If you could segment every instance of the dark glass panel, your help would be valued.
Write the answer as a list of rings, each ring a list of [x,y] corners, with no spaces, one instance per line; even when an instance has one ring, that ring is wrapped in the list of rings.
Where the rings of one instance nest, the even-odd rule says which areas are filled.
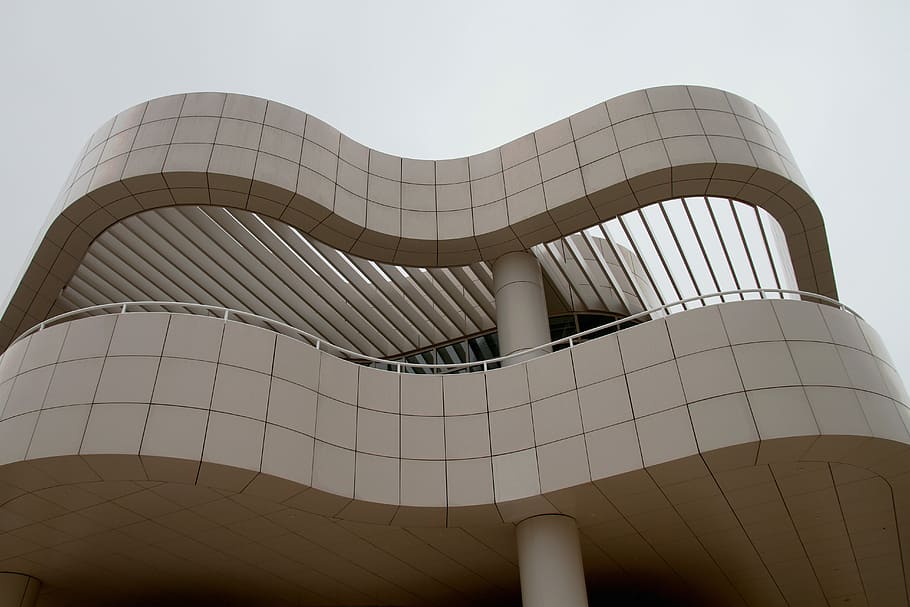
[[[491,333],[468,339],[468,347],[469,361],[481,361],[500,356],[498,337],[498,333]]]
[[[573,315],[565,315],[561,316],[553,316],[549,320],[550,341],[555,340],[570,336],[577,332],[575,323],[575,319]],[[568,342],[562,344],[558,344],[553,346],[554,351],[568,347]]]
[[[435,364],[434,350],[430,350],[405,357],[406,362],[416,364]],[[433,369],[422,368],[404,367],[403,371],[411,373],[424,374],[433,373]]]
[[[465,342],[456,342],[436,349],[436,355],[437,364],[454,364],[468,362],[467,346]],[[467,367],[453,370],[441,370],[442,373],[457,373],[466,372]]]

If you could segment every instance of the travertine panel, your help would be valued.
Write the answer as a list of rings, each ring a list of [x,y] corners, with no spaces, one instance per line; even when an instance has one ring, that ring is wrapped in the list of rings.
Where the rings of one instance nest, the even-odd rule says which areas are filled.
[[[151,401],[160,404],[168,404],[208,409],[211,404],[216,371],[216,365],[205,360],[183,359],[162,357],[158,369]]]
[[[159,365],[161,359],[153,356],[110,356],[104,360],[104,364],[95,397],[95,402],[121,402],[150,403]],[[137,346],[136,350],[141,350],[142,346]],[[160,338],[163,343],[163,331]]]
[[[171,320],[164,345],[164,355],[205,361],[218,362],[218,353],[221,349],[221,337],[224,332],[224,321],[212,318],[194,318],[189,316],[175,315]]]
[[[108,356],[136,356],[140,355],[161,356],[167,330],[170,315],[155,313],[137,313],[119,315],[117,321],[108,351]]]
[[[89,404],[95,401],[96,391],[104,362],[104,358],[88,358],[59,363],[56,368],[44,401],[44,407],[52,407],[76,404]]]
[[[267,419],[269,423],[284,427],[309,436],[315,436],[316,418],[316,405],[317,397],[316,392],[302,386],[278,378],[273,376],[269,392]]]
[[[588,432],[629,420],[633,418],[630,396],[625,375],[587,386],[578,390],[578,396],[584,429]]]
[[[581,434],[583,429],[577,392],[573,390],[532,403],[532,414],[534,427],[535,443],[541,445]]]
[[[33,459],[73,454],[78,453],[91,406],[89,405],[76,405],[43,410],[39,415],[26,458]]]
[[[222,363],[265,373],[272,373],[272,361],[275,349],[276,333],[249,325],[233,322],[225,325],[219,360]]]

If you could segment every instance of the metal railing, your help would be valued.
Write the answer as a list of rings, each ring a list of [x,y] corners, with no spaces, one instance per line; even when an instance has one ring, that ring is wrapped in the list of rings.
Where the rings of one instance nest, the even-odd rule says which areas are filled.
[[[863,318],[849,307],[834,299],[807,291],[767,288],[732,290],[700,295],[669,303],[530,348],[482,361],[439,364],[411,363],[405,361],[384,359],[360,353],[331,343],[321,338],[282,322],[249,312],[219,306],[184,302],[146,301],[123,302],[95,305],[63,313],[45,320],[19,335],[13,343],[53,325],[74,317],[102,313],[126,314],[130,312],[130,308],[154,307],[165,308],[180,308],[204,311],[227,322],[233,317],[239,320],[251,320],[275,328],[282,329],[281,333],[305,342],[324,352],[339,354],[353,362],[382,364],[398,373],[405,369],[424,369],[430,372],[454,372],[465,369],[481,368],[485,372],[493,365],[518,357],[526,361],[528,355],[538,352],[542,355],[552,352],[555,347],[566,344],[569,349],[593,335],[620,330],[633,321],[661,314],[670,316],[672,308],[699,301],[706,306],[727,302],[722,298],[732,296],[758,295],[758,299],[784,299],[785,295],[797,296],[801,300],[814,301],[843,310],[858,318]],[[716,303],[708,304],[707,299],[719,299]]]

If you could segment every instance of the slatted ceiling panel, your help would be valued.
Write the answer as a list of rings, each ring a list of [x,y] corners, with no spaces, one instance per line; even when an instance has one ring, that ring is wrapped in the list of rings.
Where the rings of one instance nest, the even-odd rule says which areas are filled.
[[[395,347],[371,322],[367,322],[345,297],[340,296],[329,280],[322,279],[317,290],[278,257],[274,248],[266,244],[228,211],[223,209],[216,209],[207,214],[213,225],[221,227],[241,245],[241,250],[250,254],[260,265],[261,271],[256,273],[282,301],[290,307],[294,306],[296,300],[301,298],[309,302],[319,315],[342,333],[357,335],[362,344],[369,344],[369,349],[360,351],[373,355]],[[251,259],[245,258],[239,263],[252,263]],[[237,257],[246,257],[241,253],[237,252]]]
[[[153,221],[161,213],[137,215],[135,223],[130,223],[131,227],[144,238],[149,238],[148,233],[155,237],[154,246],[163,256],[168,254],[161,249],[170,249],[170,255],[176,265],[187,277],[190,284],[196,282],[214,297],[210,300],[198,299],[193,301],[205,303],[213,302],[233,308],[247,310],[265,316],[278,317],[275,311],[256,297],[248,288],[223,268],[214,263],[208,255],[196,244],[172,227],[168,227],[163,221],[157,221],[159,230],[165,230],[167,237],[173,239],[173,243],[159,233],[154,232],[145,220]],[[307,331],[319,332],[322,326],[314,315],[296,315],[297,327]],[[202,234],[195,234],[200,243],[205,240]],[[236,267],[233,273],[241,273],[246,271]],[[293,325],[294,319],[281,318]],[[232,304],[222,303],[228,301],[237,302]],[[329,326],[324,330],[331,330],[337,335]],[[310,307],[304,302],[306,308]]]
[[[87,255],[82,262],[90,274],[86,274],[86,279],[93,278],[89,281],[98,290],[104,292],[120,301],[127,300],[133,301],[147,299],[141,287],[133,283],[142,281],[133,276],[134,282],[130,282],[109,268],[94,255]]]
[[[376,342],[382,344],[378,351],[402,350],[411,345],[400,331],[395,328],[355,286],[361,279],[338,278],[342,269],[335,265],[331,266],[339,275],[334,274],[324,277],[314,272],[309,264],[299,262],[301,258],[294,253],[266,223],[253,214],[238,214],[232,216],[264,244],[275,255],[275,266],[284,275],[293,275],[294,279],[303,283],[310,291],[321,294],[336,311],[347,310],[346,319],[356,321],[358,326],[376,333]]]
[[[552,276],[558,276],[565,289],[564,295],[571,309],[583,312],[589,310],[590,306],[579,287],[578,282],[573,280],[560,249],[559,242],[553,242],[542,245],[539,250],[543,252],[544,256],[547,260],[546,268],[548,268]]]
[[[103,275],[107,277],[125,293],[130,293],[131,299],[139,299],[143,298],[162,301],[186,301],[186,294],[179,290],[169,292],[162,289],[154,282],[145,276],[141,268],[131,274],[128,267],[121,258],[99,243],[82,262],[87,263],[91,256],[104,268]],[[129,281],[124,277],[130,276]]]
[[[532,253],[536,256],[541,266],[544,277],[545,287],[549,286],[557,297],[562,303],[566,310],[571,310],[576,306],[575,301],[580,297],[573,292],[574,287],[569,282],[563,269],[558,267],[555,262],[552,255],[547,249],[546,245],[536,245],[531,249]]]
[[[609,252],[611,256],[616,262],[621,272],[616,278],[621,282],[623,290],[632,297],[637,297],[644,304],[639,292],[638,283],[634,270],[629,260],[632,255],[631,250],[620,248],[607,230],[605,224],[601,224],[596,227],[596,233],[592,227],[592,234],[599,233],[601,240],[600,240]],[[645,305],[643,309],[650,307]]]
[[[414,327],[417,335],[419,347],[445,341],[444,333],[436,326],[412,298],[402,291],[392,277],[380,265],[373,262],[353,257],[349,257],[352,263],[362,274],[368,277],[372,284],[399,310],[410,326]],[[325,253],[330,253],[335,250],[315,241],[312,246]],[[423,343],[419,343],[419,339],[425,339]],[[397,274],[397,269],[393,271]]]
[[[130,269],[143,279],[145,283],[141,283],[137,280],[132,280],[156,300],[169,301],[187,301],[190,297],[189,293],[180,288],[145,260],[140,258],[135,260],[137,264],[130,266],[124,261],[125,247],[107,232],[97,239],[89,254],[95,254],[108,268],[122,276],[130,276]],[[143,284],[148,285],[142,288]]]
[[[586,231],[582,231],[575,239],[580,243],[595,262],[596,266],[600,273],[606,281],[608,287],[612,289],[619,304],[616,309],[631,314],[634,306],[616,275],[610,263],[606,258],[600,245],[594,242],[591,237]],[[573,240],[573,236],[566,240]]]
[[[379,266],[362,259],[350,257],[351,265],[356,270],[354,274],[366,276],[369,281],[383,296],[405,321],[405,326],[413,325],[421,335],[426,336],[432,332],[433,328],[420,311],[397,287]],[[308,241],[294,229],[298,242],[294,244],[295,248],[303,253],[309,249],[309,253],[315,255],[315,259],[322,259],[327,260],[339,252],[334,249],[315,240]],[[342,272],[342,267],[339,263],[338,272]],[[391,322],[395,322],[395,317],[390,317]]]
[[[335,266],[348,280],[352,291],[358,294],[357,301],[364,302],[360,305],[369,306],[381,323],[396,336],[394,342],[398,345],[397,351],[402,352],[416,349],[420,341],[420,332],[418,328],[411,326],[404,314],[389,299],[385,292],[372,283],[361,270],[346,258],[339,255],[342,262]]]
[[[84,297],[93,301],[123,301],[123,295],[116,293],[113,289],[108,286],[89,268],[81,268],[80,275],[71,281],[72,287],[75,291]]]
[[[615,225],[618,226],[619,232],[612,232],[611,235],[621,244],[629,248],[637,259],[644,259],[644,252],[639,246],[638,241],[633,235],[628,223],[628,219],[620,216]],[[660,288],[661,284],[657,281],[661,277],[660,273],[656,276],[652,273],[651,264],[642,264],[647,278],[647,282],[655,286],[655,291],[661,305],[678,298],[664,296],[664,290]],[[657,256],[652,254],[652,258]]]
[[[296,230],[282,223],[268,219],[264,219],[273,230],[276,236],[281,239],[284,247],[292,251],[296,257],[304,264],[309,272],[319,276],[340,274],[351,284],[356,284],[355,276],[362,272],[359,268],[354,272],[344,264],[328,265],[322,273],[316,268],[322,268],[336,251],[317,242],[307,244]],[[413,349],[416,345],[410,346],[417,341],[413,332],[405,332],[412,325],[409,319],[401,313],[401,309],[393,304],[382,290],[374,289],[364,291],[364,297],[370,300],[388,322],[392,326],[399,332],[409,345],[408,349]],[[370,283],[371,288],[379,283]]]
[[[219,266],[218,270],[222,281],[242,282],[244,290],[250,293],[254,303],[246,308],[271,318],[290,319],[289,324],[297,326],[304,318],[329,340],[339,345],[369,353],[374,345],[357,333],[343,331],[344,323],[323,313],[317,307],[324,307],[322,299],[312,301],[302,298],[275,276],[271,269],[261,264],[250,250],[255,243],[238,233],[247,243],[248,249],[238,243],[226,230],[198,208],[187,208],[184,214],[175,209],[167,209],[169,222],[184,235],[197,234],[200,246],[211,260],[221,259],[223,263],[230,263],[231,273]],[[269,313],[257,312],[260,307],[268,309]],[[343,340],[337,343],[334,339]]]
[[[574,234],[562,239],[563,247],[563,257],[567,259],[566,251],[568,251],[576,262],[570,266],[574,270],[576,266],[581,275],[578,280],[578,284],[587,284],[596,299],[589,304],[589,309],[600,309],[605,310],[616,309],[616,306],[602,288],[605,280],[597,275],[594,264],[590,263],[584,253],[579,247]]]
[[[142,214],[135,216],[135,221],[127,220],[129,229],[139,240],[135,243],[127,237],[121,240],[130,243],[130,248],[152,259],[152,252],[158,261],[170,262],[182,278],[181,283],[189,293],[199,293],[204,297],[211,297],[216,301],[233,302],[225,305],[244,307],[253,305],[255,298],[245,287],[230,276],[219,276],[225,273],[191,240],[186,238],[174,229],[156,221],[154,214]]]
[[[495,314],[492,301],[481,299],[482,294],[476,290],[476,286],[471,279],[460,280],[451,268],[430,270],[442,285],[449,285],[447,291],[458,295],[452,298],[464,303],[464,308],[480,331],[495,327]]]
[[[404,310],[409,320],[420,332],[420,338],[427,340],[420,343],[421,347],[428,344],[437,343],[445,340],[445,335],[442,331],[409,294],[404,292],[388,273],[377,263],[354,258],[353,263],[363,272],[382,290]]]
[[[423,274],[439,291],[447,302],[454,308],[458,310],[462,317],[462,330],[466,333],[475,333],[479,331],[483,323],[477,311],[476,304],[466,297],[463,288],[453,285],[451,276],[440,269],[428,269]]]
[[[199,208],[170,218],[171,223],[185,235],[193,232],[195,227],[201,232],[200,245],[214,261],[219,253],[228,257],[221,257],[233,267],[240,268],[236,273],[239,280],[249,287],[250,292],[260,300],[268,304],[272,310],[282,315],[296,314],[289,302],[294,301],[295,295],[292,290],[277,277],[257,256],[261,251],[261,244],[247,234],[241,233],[231,223],[220,224],[214,221]],[[334,325],[318,310],[313,309],[311,303],[311,310],[329,325]]]
[[[94,242],[83,263],[59,298],[56,309],[70,309],[121,300],[166,299],[221,305],[270,317],[312,333],[329,342],[363,353],[391,356],[491,329],[496,322],[491,265],[485,261],[458,268],[405,268],[358,259],[313,240],[281,222],[236,209],[170,207],[135,215],[111,227]],[[731,200],[691,198],[652,205],[553,242],[531,247],[542,264],[546,294],[552,310],[634,312],[687,297],[720,290],[751,287],[793,288],[795,282],[780,227],[765,211]]]
[[[469,268],[483,285],[490,294],[491,298],[495,299],[495,289],[492,274],[491,266],[486,262],[478,262],[470,264]]]
[[[438,341],[447,341],[461,334],[456,325],[442,314],[424,292],[408,276],[406,269],[388,264],[377,264],[400,290],[420,311],[433,325],[443,338]]]
[[[444,270],[451,274],[452,280],[457,284],[463,286],[466,294],[480,310],[484,317],[484,322],[489,323],[491,326],[495,324],[495,314],[494,303],[491,296],[469,268],[462,267],[455,267]]]
[[[453,276],[445,269],[428,269],[425,275],[432,282],[452,308],[464,316],[465,332],[476,332],[486,324],[476,303],[466,293],[464,287],[454,284]]]
[[[209,284],[213,282],[205,276],[205,280],[195,280],[184,271],[179,264],[182,254],[172,249],[164,253],[147,243],[137,230],[148,231],[140,224],[140,218],[136,217],[120,223],[114,225],[101,236],[115,254],[122,257],[130,268],[140,264],[147,264],[159,270],[178,290],[169,292],[186,294],[186,301],[223,301],[225,306],[243,305],[231,293],[221,290],[216,293],[209,291]],[[194,273],[198,275],[203,274],[196,265],[192,265]],[[157,237],[154,243],[159,247],[164,244]]]
[[[590,282],[590,279],[581,268],[586,267],[582,258],[577,258],[567,245],[564,239],[550,244],[549,247],[553,254],[554,261],[564,272],[570,283],[574,286],[574,290],[581,299],[581,308],[587,310],[604,308],[605,304],[601,302]],[[576,303],[576,308],[580,305]]]
[[[413,282],[427,297],[434,307],[455,329],[455,337],[466,334],[475,333],[479,330],[474,323],[470,322],[464,310],[466,303],[462,301],[458,306],[438,283],[430,272],[423,268],[413,268],[407,267],[403,269]]]
[[[71,310],[89,307],[95,304],[93,301],[76,292],[76,291],[68,285],[61,293],[57,300],[66,310]]]

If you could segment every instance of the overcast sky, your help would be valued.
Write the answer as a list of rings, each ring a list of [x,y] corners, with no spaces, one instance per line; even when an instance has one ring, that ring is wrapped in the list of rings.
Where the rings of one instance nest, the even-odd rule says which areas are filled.
[[[104,120],[137,102],[172,93],[209,90],[245,93],[284,102],[323,119],[368,146],[394,154],[422,158],[456,157],[485,151],[598,102],[639,88],[667,84],[700,84],[726,89],[758,103],[778,122],[825,218],[840,297],[882,333],[906,381],[910,381],[910,198],[900,185],[910,171],[910,1],[750,2],[466,2],[168,2],[5,2],[0,20],[1,111],[4,118],[0,181],[5,189],[0,290],[9,291],[81,145]]]

